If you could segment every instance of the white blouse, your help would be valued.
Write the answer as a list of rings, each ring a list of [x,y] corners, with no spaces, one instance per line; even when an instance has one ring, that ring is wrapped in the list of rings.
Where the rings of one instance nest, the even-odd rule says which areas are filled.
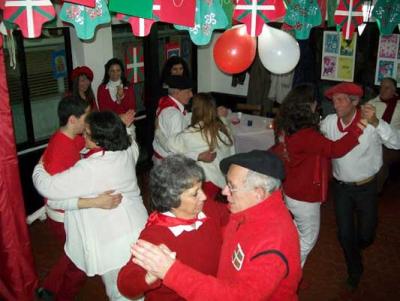
[[[46,171],[41,163],[36,166],[33,173],[33,181],[36,188],[44,197],[51,199],[53,203],[68,203],[61,206],[66,209],[64,222],[67,238],[65,246],[66,253],[78,268],[86,272],[87,276],[100,275],[122,267],[130,258],[130,245],[136,241],[147,220],[148,215],[143,203],[137,181],[135,167],[139,152],[137,145],[134,141],[127,150],[113,152],[109,151],[96,153],[86,159],[81,160],[73,167],[64,172],[51,176]],[[108,190],[113,190],[117,193],[121,193],[123,197],[119,206],[111,210],[95,208],[78,209],[77,204],[79,197],[94,197]]]

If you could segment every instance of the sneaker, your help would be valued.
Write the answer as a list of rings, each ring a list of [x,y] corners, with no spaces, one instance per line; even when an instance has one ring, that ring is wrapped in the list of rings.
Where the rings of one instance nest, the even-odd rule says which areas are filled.
[[[55,297],[53,293],[51,291],[47,290],[44,288],[41,287],[36,290],[36,294],[39,299],[39,300],[48,301],[55,301]]]

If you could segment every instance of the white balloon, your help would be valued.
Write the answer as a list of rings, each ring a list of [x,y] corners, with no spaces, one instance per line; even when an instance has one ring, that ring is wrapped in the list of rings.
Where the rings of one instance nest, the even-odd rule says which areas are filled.
[[[300,58],[300,50],[298,42],[289,34],[281,30],[265,25],[264,25],[262,33],[258,37],[258,53],[261,61],[265,68],[271,72],[277,74],[284,74],[289,72],[295,68]]]

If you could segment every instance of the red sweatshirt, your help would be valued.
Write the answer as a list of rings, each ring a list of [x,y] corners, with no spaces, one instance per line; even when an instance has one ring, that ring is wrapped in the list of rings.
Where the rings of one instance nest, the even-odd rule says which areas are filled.
[[[338,158],[343,156],[359,144],[358,139],[362,132],[359,128],[349,131],[347,135],[336,141],[332,141],[326,138],[316,130],[311,128],[300,130],[294,134],[285,138],[286,147],[288,155],[284,160],[286,176],[283,186],[284,193],[291,198],[302,201],[313,202],[318,202],[325,201],[324,196],[327,195],[320,190],[327,189],[330,171],[330,158]],[[323,170],[315,170],[317,169],[325,169]]]
[[[169,249],[175,252],[177,257],[181,261],[195,269],[200,271],[205,274],[216,275],[222,240],[221,224],[227,219],[223,215],[228,213],[226,207],[219,203],[207,200],[203,209],[208,218],[200,228],[189,232],[185,231],[177,237],[166,227],[155,225],[145,228],[140,235],[140,239],[144,239],[157,245],[162,243],[168,246]],[[118,277],[118,288],[120,292],[128,298],[133,298],[145,294],[145,301],[175,301],[184,299],[177,295],[174,291],[163,285],[161,281],[157,281],[149,287],[145,281],[146,271],[135,264],[130,260],[120,271]]]
[[[47,172],[52,175],[62,172],[70,168],[76,164],[80,159],[80,151],[85,147],[85,141],[82,135],[78,135],[73,139],[67,136],[59,130],[50,138],[50,139],[47,147],[43,155],[43,161],[44,167]],[[65,212],[62,210],[55,210],[59,212]]]
[[[191,301],[204,300],[222,300],[226,301],[233,300],[261,300],[288,301],[297,300],[297,289],[301,276],[299,241],[297,230],[287,209],[283,202],[281,191],[276,191],[268,198],[257,205],[236,214],[232,214],[225,232],[218,270],[217,277],[206,275],[186,265],[178,259],[167,273],[164,279],[164,284],[175,291],[184,298]]]
[[[106,89],[106,85],[102,84],[98,87],[97,98],[99,111],[103,111],[107,110],[112,111],[119,115],[123,114],[129,110],[136,110],[136,104],[133,86],[124,87],[124,93],[125,95],[120,104],[112,100],[108,89]]]

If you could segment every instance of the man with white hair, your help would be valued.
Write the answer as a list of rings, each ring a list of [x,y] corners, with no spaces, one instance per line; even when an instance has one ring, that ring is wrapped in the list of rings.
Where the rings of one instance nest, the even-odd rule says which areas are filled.
[[[290,215],[282,199],[280,188],[281,181],[284,177],[284,169],[283,164],[277,156],[267,151],[254,150],[248,153],[242,153],[231,156],[221,161],[220,168],[227,176],[227,184],[223,190],[223,194],[227,196],[231,216],[228,224],[225,229],[218,270],[216,277],[203,274],[185,265],[179,261],[179,253],[174,256],[173,251],[162,245],[156,246],[140,239],[132,248],[133,261],[154,276],[163,280],[163,284],[175,291],[186,300],[203,300],[207,298],[211,300],[283,300],[287,301],[298,300],[297,290],[301,275],[299,243],[298,233]]]

